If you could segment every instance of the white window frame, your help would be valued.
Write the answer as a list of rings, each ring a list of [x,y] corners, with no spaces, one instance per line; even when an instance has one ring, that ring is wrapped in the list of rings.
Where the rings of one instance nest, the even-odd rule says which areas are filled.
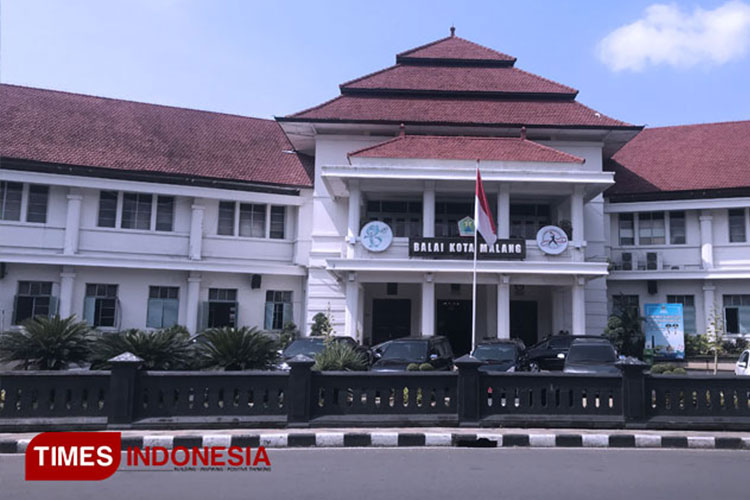
[[[286,205],[265,203],[258,203],[249,201],[217,200],[216,224],[216,237],[249,240],[261,240],[284,241],[289,241],[289,220],[290,206]],[[239,234],[240,222],[240,204],[253,205],[261,205],[265,206],[264,234],[262,237],[252,236],[242,236]],[[220,207],[221,202],[228,203],[234,203],[233,234],[218,234]],[[284,207],[284,238],[270,238],[271,207]]]
[[[115,227],[106,227],[98,225],[100,196],[97,202],[97,223],[96,228],[100,230],[112,230],[134,232],[144,232],[170,234],[175,233],[175,221],[176,215],[177,197],[173,195],[162,195],[154,193],[141,192],[137,191],[116,191],[117,195],[115,225]],[[129,228],[122,227],[122,215],[124,204],[124,194],[126,193],[151,195],[151,209],[149,225],[149,229]],[[165,197],[171,197],[173,200],[172,223],[172,227],[171,231],[160,230],[156,231],[156,215],[158,208],[158,199],[160,196]],[[103,191],[114,191],[116,190],[100,189],[99,194]]]

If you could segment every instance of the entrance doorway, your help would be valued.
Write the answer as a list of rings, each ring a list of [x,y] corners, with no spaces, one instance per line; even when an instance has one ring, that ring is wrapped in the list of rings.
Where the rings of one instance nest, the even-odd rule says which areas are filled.
[[[472,302],[469,300],[439,300],[437,303],[437,334],[445,336],[449,339],[455,358],[470,352],[471,348],[471,330]]]
[[[372,344],[374,345],[398,338],[409,336],[411,327],[411,299],[373,299],[372,327]]]
[[[510,337],[521,339],[527,347],[533,345],[537,342],[538,335],[537,312],[537,301],[520,301],[512,300],[510,303]]]

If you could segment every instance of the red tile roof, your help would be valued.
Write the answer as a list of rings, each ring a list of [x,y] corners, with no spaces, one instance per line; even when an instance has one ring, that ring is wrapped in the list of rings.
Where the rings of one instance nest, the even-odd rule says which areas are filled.
[[[345,95],[291,116],[291,121],[328,121],[406,123],[412,124],[423,123],[444,123],[490,125],[566,126],[597,127],[634,127],[629,124],[603,115],[575,101],[522,100],[504,100],[448,98],[351,96]]]
[[[689,191],[717,190],[750,187],[750,121],[743,121],[653,128],[645,129],[616,153],[605,168],[615,172],[615,185],[606,192],[608,196]]]
[[[584,159],[525,139],[508,137],[427,136],[407,135],[397,137],[388,141],[350,153],[348,157],[430,159],[449,159],[493,161],[544,162],[565,163],[583,163]]]
[[[578,92],[572,88],[513,67],[471,67],[449,66],[417,66],[400,64],[340,85],[343,94],[353,90],[371,90],[375,89],[486,93],[539,94],[557,94],[573,98]]]
[[[312,183],[312,165],[308,158],[289,151],[294,149],[277,122],[268,120],[104,98],[3,84],[0,89],[0,156],[41,162],[113,169],[134,172],[189,176],[255,183],[309,187]]]
[[[445,60],[459,60],[481,62],[500,61],[511,64],[517,60],[513,57],[464,39],[459,37],[450,36],[401,53],[396,56],[399,61],[411,59],[424,60],[438,59]]]

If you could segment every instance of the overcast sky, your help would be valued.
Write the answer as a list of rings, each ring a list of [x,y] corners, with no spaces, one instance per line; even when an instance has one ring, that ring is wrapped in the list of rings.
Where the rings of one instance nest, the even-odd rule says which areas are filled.
[[[651,1],[570,0],[418,1],[333,1],[127,0],[0,0],[0,82],[269,118],[293,113],[337,96],[338,84],[394,64],[396,53],[447,36],[452,23],[456,25],[457,35],[517,57],[518,67],[577,88],[581,102],[617,119],[650,126],[750,119],[750,0],[659,3]]]

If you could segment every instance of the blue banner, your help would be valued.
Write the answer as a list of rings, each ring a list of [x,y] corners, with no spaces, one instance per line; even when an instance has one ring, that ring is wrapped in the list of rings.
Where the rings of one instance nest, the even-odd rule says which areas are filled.
[[[645,348],[647,352],[652,352],[655,359],[684,359],[684,327],[683,304],[669,304],[663,303],[661,304],[644,304],[645,326]]]

